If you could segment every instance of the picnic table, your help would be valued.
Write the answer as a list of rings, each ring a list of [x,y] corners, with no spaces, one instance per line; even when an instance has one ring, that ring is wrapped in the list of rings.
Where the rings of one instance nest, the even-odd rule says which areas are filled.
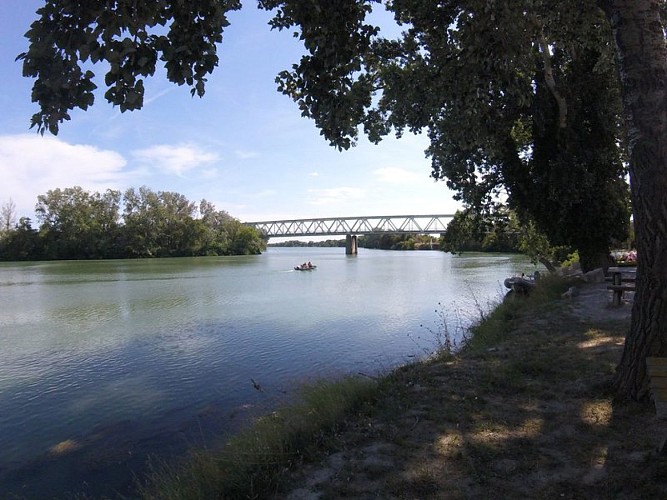
[[[610,277],[606,278],[612,282],[606,289],[613,291],[612,305],[618,306],[621,304],[624,292],[635,292],[636,271],[636,267],[614,266],[608,268],[608,273]]]

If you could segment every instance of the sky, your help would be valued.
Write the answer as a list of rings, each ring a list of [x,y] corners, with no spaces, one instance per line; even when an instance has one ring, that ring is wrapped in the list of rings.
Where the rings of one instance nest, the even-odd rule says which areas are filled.
[[[377,146],[361,138],[357,147],[341,152],[328,145],[311,120],[301,117],[296,103],[276,90],[275,75],[298,61],[303,51],[291,33],[272,31],[267,24],[270,14],[256,9],[256,2],[248,1],[241,11],[230,14],[231,26],[225,31],[219,51],[220,63],[208,81],[204,98],[192,97],[188,87],[179,87],[167,81],[159,65],[154,78],[147,80],[144,109],[123,114],[104,99],[101,91],[90,109],[72,111],[72,120],[62,124],[58,136],[40,135],[28,126],[37,106],[31,102],[32,79],[23,77],[21,63],[14,59],[28,47],[24,37],[42,0],[2,0],[0,7],[0,105],[0,205],[13,201],[18,217],[33,217],[37,196],[52,189],[79,186],[91,192],[146,186],[155,191],[173,191],[184,195],[191,201],[207,200],[244,222],[322,217],[451,214],[460,206],[444,183],[430,179],[430,162],[423,153],[428,144],[426,136],[405,134],[400,140],[389,136]],[[98,87],[103,88],[103,66],[95,69]]]

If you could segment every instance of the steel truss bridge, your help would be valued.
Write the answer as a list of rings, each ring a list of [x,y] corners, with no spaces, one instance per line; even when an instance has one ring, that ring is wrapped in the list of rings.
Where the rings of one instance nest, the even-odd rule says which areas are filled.
[[[386,233],[401,233],[434,234],[444,233],[449,222],[454,217],[453,213],[445,215],[411,215],[321,218],[255,222],[248,222],[244,224],[254,227],[267,237],[314,236],[335,235],[362,235]]]
[[[347,254],[357,254],[356,236],[363,235],[389,233],[440,234],[445,232],[448,223],[454,217],[453,213],[441,215],[410,215],[318,218],[291,220],[252,222],[246,222],[245,224],[254,227],[267,237],[287,237],[310,236],[343,235],[347,237]]]

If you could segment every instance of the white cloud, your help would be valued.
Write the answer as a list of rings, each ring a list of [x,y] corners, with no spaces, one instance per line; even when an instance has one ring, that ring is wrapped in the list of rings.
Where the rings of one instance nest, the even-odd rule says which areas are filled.
[[[201,172],[201,176],[203,179],[212,180],[216,179],[219,177],[219,173],[217,169],[215,168],[209,168],[207,169],[203,169]]]
[[[259,157],[260,156],[258,152],[254,151],[242,150],[236,150],[235,153],[236,157],[242,160],[250,159]]]
[[[277,193],[277,191],[273,189],[263,189],[263,190],[256,192],[252,193],[251,197],[257,199],[274,197]]]
[[[180,176],[200,166],[208,164],[215,161],[219,158],[216,153],[208,152],[196,146],[189,144],[184,144],[180,145],[157,145],[144,149],[132,152],[132,156],[140,162],[157,170]]]
[[[38,195],[43,194],[52,189],[79,186],[87,190],[103,192],[107,189],[123,189],[129,186],[139,173],[126,171],[127,162],[123,156],[114,151],[104,150],[94,146],[70,144],[53,137],[34,134],[0,136],[0,203],[5,204],[10,198],[16,203],[18,216],[33,217]]]
[[[365,190],[360,188],[352,187],[338,187],[340,188],[320,189],[308,189],[309,200],[309,204],[318,206],[327,205],[329,206],[338,204],[342,204],[348,201],[362,199],[365,194]]]
[[[421,173],[397,167],[385,167],[374,170],[373,173],[377,178],[379,182],[403,185],[408,184],[419,183],[423,184],[425,176],[422,171]]]

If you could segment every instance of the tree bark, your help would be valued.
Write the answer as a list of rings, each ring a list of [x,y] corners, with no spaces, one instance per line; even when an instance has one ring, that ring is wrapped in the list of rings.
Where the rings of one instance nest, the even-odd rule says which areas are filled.
[[[614,380],[618,397],[639,400],[649,397],[646,356],[667,356],[667,108],[666,104],[667,56],[663,26],[659,16],[659,0],[608,0],[599,2],[610,22],[616,46],[616,56],[622,91],[624,118],[626,124],[630,164],[630,182],[638,257],[637,288],[632,312],[631,327],[626,339],[623,355]]]

